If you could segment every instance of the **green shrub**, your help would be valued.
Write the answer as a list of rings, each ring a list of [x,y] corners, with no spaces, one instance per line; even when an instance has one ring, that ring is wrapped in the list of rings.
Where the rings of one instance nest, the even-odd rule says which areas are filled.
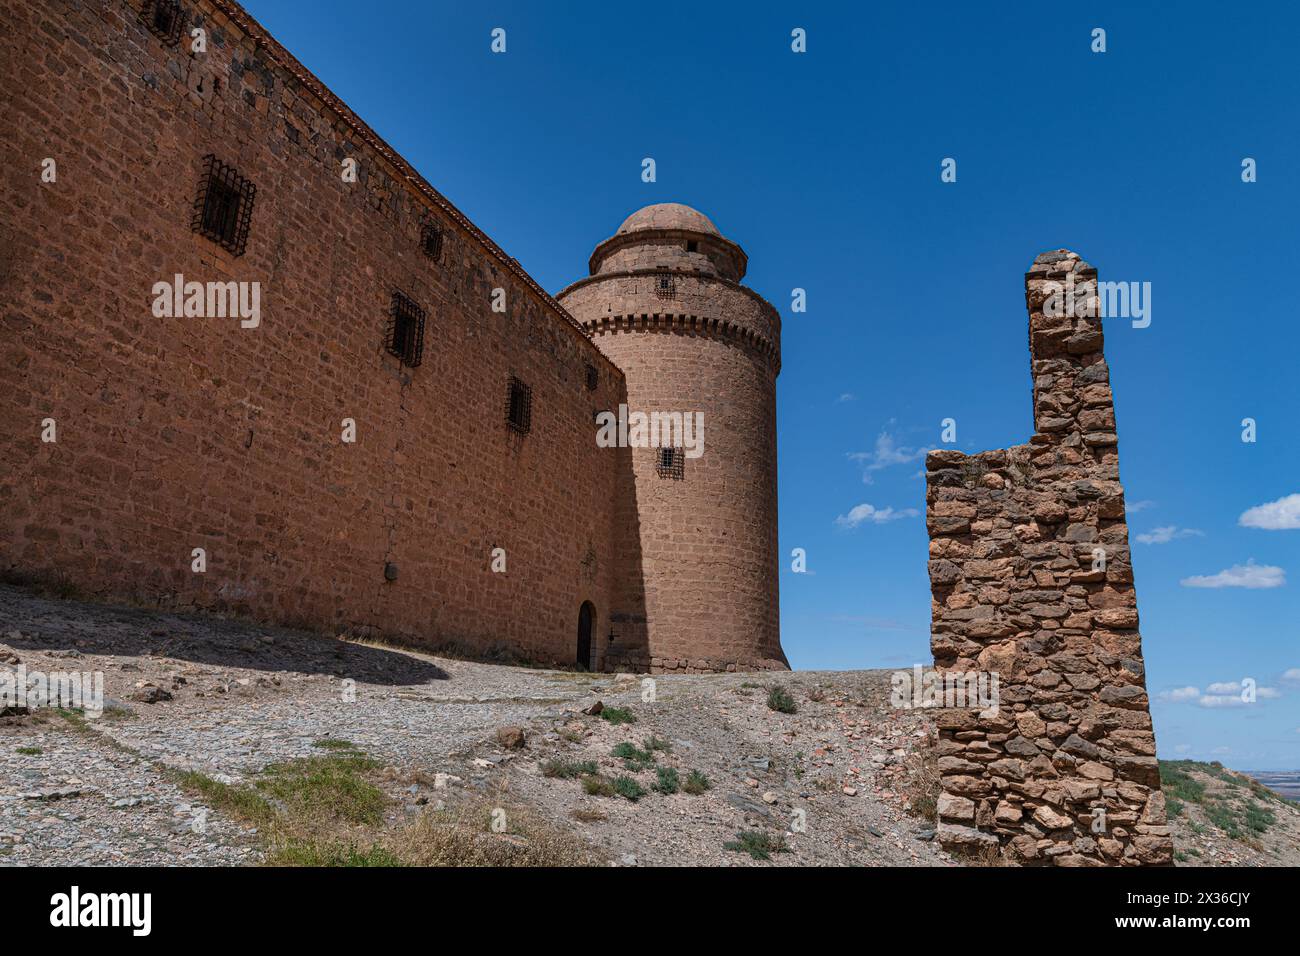
[[[598,768],[596,763],[591,761],[576,761],[560,758],[544,761],[540,768],[543,776],[550,778],[572,779],[585,775],[597,774]]]
[[[657,772],[657,780],[653,788],[658,792],[666,794],[676,794],[680,788],[680,779],[676,769],[668,767],[658,767]]]
[[[635,802],[647,792],[634,778],[624,775],[620,775],[613,780],[613,789],[616,794],[630,801]]]
[[[612,752],[614,756],[623,759],[625,768],[637,773],[646,770],[656,759],[653,753],[648,750],[640,750],[630,743],[624,742],[615,746]]]
[[[1160,761],[1159,768],[1162,789],[1167,796],[1171,796],[1184,803],[1201,803],[1205,796],[1205,786],[1194,778],[1186,771],[1197,764],[1190,761]]]
[[[1256,833],[1265,833],[1276,821],[1276,815],[1270,810],[1262,807],[1252,801],[1248,801],[1246,805],[1243,819],[1246,827]]]
[[[599,714],[600,718],[605,720],[615,725],[635,723],[636,719],[635,715],[629,710],[624,708],[610,707],[605,707]]]
[[[686,793],[692,795],[698,795],[703,793],[711,788],[711,784],[706,775],[697,770],[691,770],[688,775],[682,786],[682,790]]]
[[[1203,808],[1209,820],[1217,827],[1230,837],[1234,839],[1240,839],[1242,835],[1236,816],[1231,808],[1224,803],[1216,799],[1210,799],[1203,804]]]
[[[793,714],[797,712],[797,706],[795,700],[783,686],[775,685],[770,688],[767,700],[767,705],[771,710],[787,714]]]
[[[784,837],[779,834],[775,835],[760,831],[744,831],[736,833],[737,839],[724,844],[724,849],[735,852],[743,852],[747,853],[757,860],[771,860],[771,853],[784,852],[789,852],[789,847],[785,844]]]

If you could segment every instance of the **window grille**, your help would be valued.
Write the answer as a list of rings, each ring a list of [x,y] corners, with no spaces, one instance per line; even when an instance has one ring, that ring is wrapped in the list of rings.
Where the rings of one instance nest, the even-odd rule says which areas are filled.
[[[679,447],[666,447],[659,449],[657,469],[659,477],[680,480],[684,479],[684,449]]]
[[[435,261],[440,259],[443,246],[443,231],[435,224],[425,224],[421,231],[421,246],[426,256]]]
[[[233,168],[209,154],[204,159],[204,171],[192,218],[192,229],[216,242],[235,256],[241,256],[245,252],[256,192],[256,187]]]
[[[141,17],[147,27],[167,45],[175,45],[179,40],[183,25],[183,14],[178,0],[145,0],[141,10]]]
[[[506,411],[507,422],[510,428],[520,434],[528,434],[531,427],[531,388],[518,379],[512,376],[509,381],[507,396]]]
[[[391,303],[389,322],[386,336],[388,352],[400,358],[403,364],[413,368],[421,365],[426,312],[411,299],[400,292],[394,292]]]

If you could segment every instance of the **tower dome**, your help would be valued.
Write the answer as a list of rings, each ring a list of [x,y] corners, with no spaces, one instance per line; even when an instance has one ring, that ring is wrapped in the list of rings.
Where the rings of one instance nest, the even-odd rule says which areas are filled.
[[[626,392],[620,413],[682,421],[681,440],[664,441],[664,435],[609,451],[622,456],[618,572],[608,635],[600,635],[595,657],[605,670],[696,671],[787,669],[779,633],[775,390],[780,364],[780,317],[772,305],[740,282],[748,263],[744,252],[699,211],[678,203],[661,203],[635,211],[591,254],[590,273],[558,294],[559,300],[624,374]],[[692,441],[683,428],[688,420],[696,426]]]
[[[647,230],[665,229],[696,232],[720,237],[720,233],[711,221],[700,212],[686,205],[678,203],[659,203],[646,206],[627,217],[616,231],[616,235]]]
[[[589,266],[592,275],[643,270],[708,274],[738,282],[745,274],[748,260],[740,247],[723,236],[709,218],[695,209],[681,203],[659,203],[644,207],[627,217],[612,236],[597,246],[590,259]]]

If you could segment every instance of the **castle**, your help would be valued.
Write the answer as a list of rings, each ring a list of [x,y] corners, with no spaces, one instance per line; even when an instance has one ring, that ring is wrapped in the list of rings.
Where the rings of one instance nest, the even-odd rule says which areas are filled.
[[[276,623],[600,669],[709,671],[787,668],[779,640],[775,412],[781,326],[776,309],[742,284],[747,256],[702,214],[678,204],[648,205],[595,248],[587,276],[553,298],[231,0],[107,0],[99,2],[0,0],[6,50],[3,195],[0,429],[0,573],[65,582],[102,597],[241,614]],[[656,442],[637,442],[626,425],[639,414],[664,423]],[[616,442],[597,442],[601,418],[618,421]]]
[[[701,213],[680,204],[653,204],[633,214],[590,255],[588,275],[551,297],[231,0],[0,0],[4,45],[0,258],[0,576],[69,583],[103,597],[240,614],[287,625],[597,669],[693,672],[787,668],[779,637],[775,396],[781,325],[775,308],[743,285],[747,256]],[[1054,284],[1096,293],[1096,270],[1061,249],[1038,257],[1026,278],[1036,433],[1024,445],[972,455],[937,449],[926,459],[933,658],[942,675],[998,675],[999,706],[937,713],[938,839],[951,846],[1000,852],[1032,865],[1165,864],[1172,858],[1146,690],[1111,391],[1099,317],[1049,308]]]

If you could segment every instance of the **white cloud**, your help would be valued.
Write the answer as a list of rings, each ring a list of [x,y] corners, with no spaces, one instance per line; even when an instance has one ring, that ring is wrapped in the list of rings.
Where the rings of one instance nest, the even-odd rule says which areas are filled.
[[[1300,668],[1290,668],[1283,673],[1281,678],[1283,681],[1294,682],[1300,682]]]
[[[1242,700],[1243,685],[1241,681],[1213,682],[1206,687],[1203,694],[1197,687],[1191,686],[1170,689],[1157,695],[1158,700],[1173,703],[1179,703],[1193,701],[1202,708],[1225,708],[1246,706],[1247,702]],[[1255,698],[1259,700],[1280,698],[1281,694],[1275,687],[1256,687]]]
[[[1251,589],[1266,589],[1284,586],[1286,582],[1284,569],[1274,566],[1258,565],[1251,559],[1244,565],[1235,565],[1216,574],[1207,576],[1192,576],[1181,580],[1180,584],[1185,587],[1210,588],[1240,587]]]
[[[1194,536],[1203,536],[1203,532],[1197,529],[1184,528],[1172,525],[1155,528],[1150,532],[1137,535],[1135,541],[1144,544],[1162,544],[1167,543],[1177,538],[1182,538]]]
[[[842,393],[837,400],[836,403],[842,403],[852,401],[856,398],[852,393]]]
[[[924,458],[929,449],[898,445],[893,436],[888,431],[882,431],[876,440],[874,449],[870,451],[850,453],[848,457],[852,460],[862,463],[864,468],[863,477],[864,483],[872,483],[872,473],[889,467],[908,463]]]
[[[1206,692],[1197,701],[1198,706],[1206,708],[1240,707],[1252,701],[1242,701],[1242,694],[1245,687],[1244,681],[1236,680],[1212,683],[1206,687]],[[1254,686],[1254,700],[1267,700],[1278,699],[1282,696],[1280,691],[1273,687],[1263,686]]]
[[[1126,511],[1131,514],[1135,514],[1154,506],[1155,502],[1151,500],[1140,500],[1126,504]]]
[[[1199,707],[1213,709],[1246,706],[1245,702],[1241,699],[1239,695],[1227,694],[1222,695],[1203,695],[1197,702]]]
[[[1274,501],[1250,508],[1239,517],[1239,526],[1270,530],[1289,530],[1300,529],[1300,493],[1289,495]]]
[[[1206,693],[1216,695],[1239,693],[1242,688],[1241,681],[1229,681],[1227,682],[1218,682],[1210,684],[1206,689]]]
[[[835,520],[835,524],[852,529],[866,522],[880,524],[899,519],[917,517],[919,513],[918,509],[911,508],[896,510],[891,507],[880,509],[864,502],[852,508],[847,515],[840,515]]]

